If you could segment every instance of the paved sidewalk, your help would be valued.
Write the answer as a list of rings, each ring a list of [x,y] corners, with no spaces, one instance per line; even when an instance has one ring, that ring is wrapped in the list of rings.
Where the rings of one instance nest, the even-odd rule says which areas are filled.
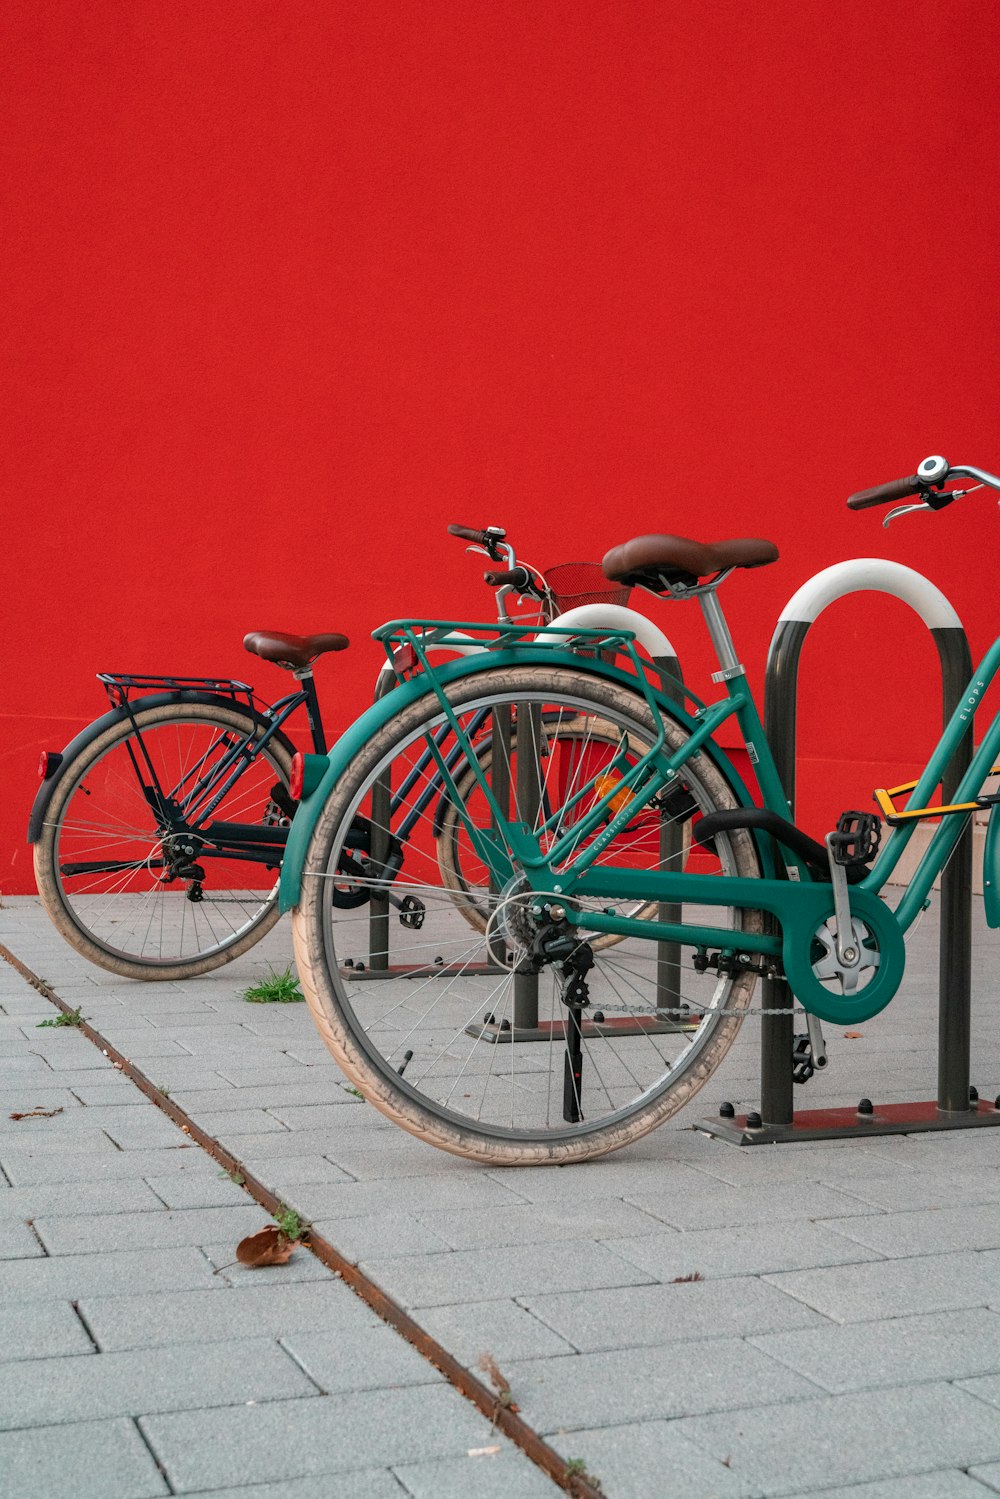
[[[611,1499],[720,1499],[780,1495],[835,1499],[981,1499],[1000,1490],[1000,1135],[998,1130],[736,1150],[688,1128],[724,1100],[756,1105],[758,1030],[750,1021],[717,1076],[684,1115],[628,1151],[585,1167],[503,1171],[470,1166],[412,1140],[347,1091],[301,1006],[247,1006],[239,991],[289,952],[287,925],[231,967],[188,984],[136,985],[91,968],[58,939],[35,900],[18,899],[0,911],[0,938],[144,1072],[471,1368],[485,1351],[499,1362],[527,1421],[568,1458],[581,1458]],[[304,1250],[284,1269],[252,1273],[228,1267],[236,1241],[267,1217],[74,1030],[34,1028],[53,1009],[4,964],[0,969],[0,1169],[0,1284],[0,1425],[0,1495],[15,1499],[191,1493],[282,1499],[519,1498],[558,1492],[552,1484]],[[932,912],[913,937],[910,975],[901,996],[856,1039],[828,1034],[831,1063],[795,1100],[801,1106],[934,1096],[936,936]],[[972,1076],[985,1097],[1000,1093],[997,1023],[1000,935],[984,930],[978,906]],[[38,1105],[64,1111],[51,1119],[9,1121],[9,1112]],[[498,1455],[470,1458],[468,1450],[497,1445]]]

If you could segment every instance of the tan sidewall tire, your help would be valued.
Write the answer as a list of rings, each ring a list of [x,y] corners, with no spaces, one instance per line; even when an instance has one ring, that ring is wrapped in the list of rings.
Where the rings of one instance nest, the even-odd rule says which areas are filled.
[[[596,1158],[638,1140],[686,1105],[713,1073],[734,1041],[753,995],[755,975],[744,973],[735,981],[726,1000],[727,1008],[738,1012],[722,1018],[697,1061],[683,1073],[677,1084],[634,1115],[585,1135],[557,1141],[531,1142],[497,1139],[440,1118],[397,1087],[366,1055],[341,1013],[324,950],[323,890],[325,854],[359,791],[380,760],[437,710],[437,699],[430,694],[412,704],[373,736],[341,779],[316,825],[304,862],[300,902],[293,912],[293,948],[303,990],[319,1033],[342,1071],[375,1107],[396,1124],[430,1144],[464,1158],[491,1165],[562,1164]],[[567,669],[522,667],[497,671],[464,681],[448,692],[454,707],[488,693],[539,690],[583,696],[648,726],[648,713],[642,700],[604,679]],[[707,757],[699,754],[690,769],[720,810],[738,805],[726,781]],[[752,839],[744,830],[729,835],[739,876],[757,878],[761,872]],[[675,749],[689,736],[664,715],[668,745]],[[760,911],[745,912],[743,931],[762,931]]]
[[[113,955],[81,932],[67,911],[55,871],[55,851],[57,826],[73,789],[92,764],[124,737],[131,726],[127,720],[106,730],[71,763],[66,775],[57,787],[48,808],[42,833],[33,850],[36,887],[48,915],[65,940],[87,960],[121,976],[146,981],[167,981],[199,976],[229,963],[259,942],[280,918],[277,900],[248,933],[230,946],[205,957],[154,967]],[[167,705],[137,714],[140,729],[180,718],[200,718],[246,732],[252,723],[247,716],[221,705],[217,709],[206,704]],[[291,770],[291,755],[275,736],[267,747],[287,781]]]

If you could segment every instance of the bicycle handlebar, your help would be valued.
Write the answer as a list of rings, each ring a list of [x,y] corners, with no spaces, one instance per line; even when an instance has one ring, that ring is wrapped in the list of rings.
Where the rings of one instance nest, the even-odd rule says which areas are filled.
[[[484,573],[484,580],[488,586],[495,588],[506,587],[511,587],[521,593],[528,591],[537,591],[528,569],[522,566],[518,566],[504,571],[488,571]]]
[[[483,529],[475,529],[456,524],[449,524],[447,528],[449,534],[456,537],[487,548],[504,539],[507,533],[501,528],[497,527],[491,527]]]
[[[916,475],[912,475],[906,478],[897,479],[853,494],[847,499],[847,506],[853,510],[858,510],[902,500],[909,497],[923,495],[929,486]]]

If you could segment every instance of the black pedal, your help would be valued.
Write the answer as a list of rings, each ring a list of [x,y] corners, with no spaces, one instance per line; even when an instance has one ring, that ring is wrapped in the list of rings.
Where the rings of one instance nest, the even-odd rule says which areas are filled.
[[[810,1080],[814,1074],[815,1068],[813,1063],[811,1041],[807,1032],[794,1035],[792,1053],[792,1077],[795,1084],[804,1084]]]
[[[881,838],[881,819],[875,814],[859,811],[845,811],[839,817],[836,831],[830,835],[830,842],[835,860],[839,864],[848,868],[857,868],[868,865],[877,853]]]

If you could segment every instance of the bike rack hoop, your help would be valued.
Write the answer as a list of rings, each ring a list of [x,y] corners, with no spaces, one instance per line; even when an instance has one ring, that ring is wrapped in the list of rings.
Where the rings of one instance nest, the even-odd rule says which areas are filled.
[[[1000,1111],[970,1100],[972,828],[965,831],[942,877],[939,976],[939,1057],[937,1102],[890,1105],[878,1110],[866,1099],[859,1108],[794,1112],[792,1062],[794,997],[784,980],[764,982],[764,1008],[783,1012],[762,1017],[761,1072],[761,1106],[759,1114],[733,1117],[731,1108],[718,1120],[705,1121],[698,1127],[731,1143],[750,1144],[1000,1124]],[[904,601],[918,614],[936,642],[941,668],[944,723],[948,724],[974,669],[968,641],[957,612],[937,586],[917,571],[887,559],[859,557],[822,570],[799,589],[782,611],[769,649],[765,686],[765,730],[793,816],[795,799],[798,675],[802,648],[813,622],[834,602],[859,592],[880,592]],[[971,758],[971,725],[944,778],[944,802],[952,797]]]

